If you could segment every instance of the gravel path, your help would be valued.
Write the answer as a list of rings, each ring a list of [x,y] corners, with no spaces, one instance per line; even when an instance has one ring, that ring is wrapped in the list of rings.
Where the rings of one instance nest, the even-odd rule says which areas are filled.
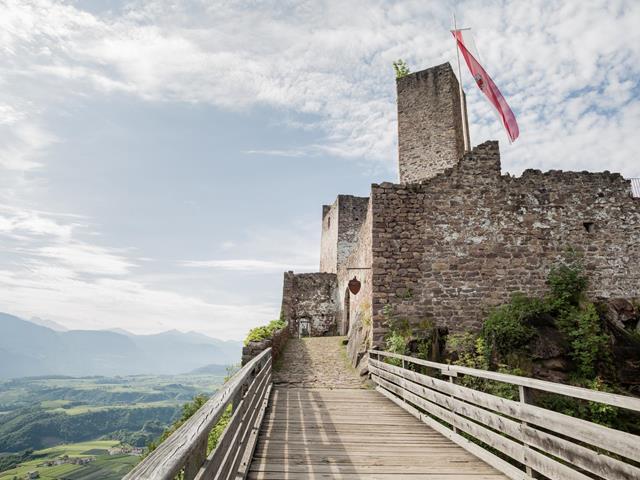
[[[366,388],[365,382],[349,364],[347,360],[345,348],[342,344],[344,337],[313,337],[315,338],[289,339],[285,350],[277,363],[273,373],[273,380],[275,385],[280,387],[301,388],[330,388],[334,389],[357,388]]]

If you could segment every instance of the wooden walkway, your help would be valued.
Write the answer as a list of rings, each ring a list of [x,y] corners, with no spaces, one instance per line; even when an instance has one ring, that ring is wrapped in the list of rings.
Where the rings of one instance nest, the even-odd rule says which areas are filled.
[[[270,347],[250,361],[199,410],[128,474],[124,480],[174,480],[178,474],[186,480],[301,479],[329,479],[520,480],[540,476],[554,480],[640,480],[640,436],[548,410],[532,403],[532,391],[550,392],[573,400],[588,401],[640,413],[640,399],[524,377],[433,362],[382,351],[369,351],[368,365],[375,392],[347,364],[340,338],[290,339],[283,361],[272,371],[272,352]],[[444,379],[460,375],[495,381],[518,388],[519,400],[506,399]],[[208,436],[230,406],[234,412],[215,449],[208,452]],[[397,367],[382,358],[395,358],[414,368]],[[490,446],[484,449],[477,441]]]
[[[319,478],[362,479],[461,480],[502,480],[507,478],[411,415],[376,391],[363,388],[299,388],[295,386],[278,386],[272,391],[267,412],[261,427],[257,445],[249,471],[248,479],[300,479]],[[309,339],[300,344],[293,340],[290,348],[298,350],[306,348],[305,354],[298,357],[312,373],[315,359],[325,366],[330,350],[322,342],[339,341],[334,339]],[[345,372],[344,358],[333,358],[333,369]],[[303,365],[286,366],[299,373]],[[286,370],[277,373],[280,379],[286,378]]]

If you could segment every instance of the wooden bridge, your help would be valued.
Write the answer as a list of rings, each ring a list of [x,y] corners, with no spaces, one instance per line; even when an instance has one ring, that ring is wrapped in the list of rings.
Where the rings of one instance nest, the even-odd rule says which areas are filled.
[[[282,370],[272,375],[271,350],[265,351],[242,368],[213,398],[124,478],[128,480],[217,479],[304,479],[308,478],[444,480],[482,480],[547,478],[561,480],[640,479],[640,437],[556,412],[531,404],[539,391],[571,400],[621,408],[636,414],[640,412],[640,399],[527,378],[427,361],[385,352],[371,351],[369,361],[373,389],[363,387],[346,362],[323,344],[313,352],[314,342],[339,342],[334,338],[289,340],[294,353],[282,361]],[[466,386],[483,381],[497,382],[518,391],[520,400],[506,399]],[[232,408],[232,418],[214,450],[207,451],[208,435],[227,409]],[[327,377],[334,378],[341,388],[328,388]],[[352,380],[344,380],[347,371]]]

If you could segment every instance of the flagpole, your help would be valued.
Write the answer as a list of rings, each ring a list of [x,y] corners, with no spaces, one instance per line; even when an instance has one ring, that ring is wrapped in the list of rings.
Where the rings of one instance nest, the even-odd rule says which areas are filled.
[[[459,90],[459,94],[461,109],[463,136],[464,151],[469,153],[470,149],[470,140],[468,128],[468,121],[467,116],[466,101],[463,90],[462,83],[461,68],[459,50],[456,37],[456,44],[457,66],[458,70]],[[454,10],[453,15],[454,31],[458,32],[457,31],[457,25],[456,18]]]

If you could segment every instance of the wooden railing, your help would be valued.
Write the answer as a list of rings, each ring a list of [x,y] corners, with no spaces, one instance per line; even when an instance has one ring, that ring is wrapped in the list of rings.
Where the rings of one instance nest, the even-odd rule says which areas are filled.
[[[257,439],[258,431],[266,409],[271,389],[271,347],[253,359],[239,371],[203,406],[129,473],[124,480],[172,480],[177,477],[186,480],[233,479],[246,477]],[[215,449],[207,456],[208,437],[211,431],[222,417],[229,405],[232,405],[232,416]]]
[[[536,390],[640,412],[640,399],[529,378],[427,361],[387,352],[372,350],[369,354],[369,369],[378,391],[421,420],[512,479],[540,478],[538,474],[550,479],[564,480],[623,479],[640,479],[640,437],[635,435],[563,414],[531,404],[532,393]],[[519,401],[510,400],[455,383],[460,375],[501,382],[519,388]],[[395,358],[402,366],[388,364],[389,358]],[[502,458],[497,452],[509,458]]]

